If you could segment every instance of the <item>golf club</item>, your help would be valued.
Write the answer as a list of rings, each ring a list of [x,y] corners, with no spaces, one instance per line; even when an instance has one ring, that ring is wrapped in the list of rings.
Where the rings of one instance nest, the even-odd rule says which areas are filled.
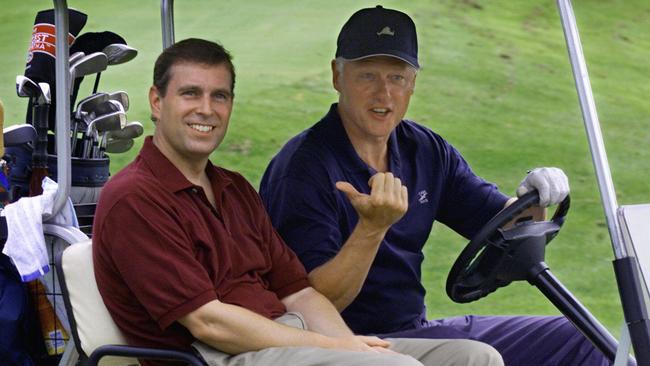
[[[129,107],[129,98],[128,94],[124,91],[117,91],[109,94],[108,95],[109,99],[112,100],[118,101],[123,106],[124,110],[124,111],[128,111]]]
[[[97,139],[94,135],[101,132],[105,132],[111,130],[118,130],[121,128],[123,119],[120,115],[120,112],[115,112],[100,116],[89,122],[84,141],[84,148],[82,156],[84,158],[92,158],[96,148],[97,148]]]
[[[107,135],[107,139],[112,139],[116,140],[125,139],[131,139],[136,138],[142,135],[144,131],[143,125],[137,121],[128,122],[125,127],[120,130],[113,131],[109,131]]]
[[[101,158],[104,151],[107,151],[107,146],[110,140],[114,145],[116,140],[131,140],[142,135],[144,131],[143,127],[141,123],[137,121],[127,123],[125,127],[119,130],[108,131],[102,139],[100,144],[99,153],[99,157]],[[115,151],[108,151],[113,152]]]
[[[77,105],[75,113],[74,112],[75,118],[84,119],[84,116],[88,115],[96,111],[101,104],[106,103],[110,99],[109,94],[105,93],[95,93],[81,100]]]
[[[69,60],[69,65],[71,65],[75,64],[78,60],[84,56],[85,56],[85,53],[83,52],[76,52],[72,54],[71,53]]]
[[[32,115],[32,124],[36,131],[36,139],[34,142],[34,148],[33,163],[37,172],[34,176],[42,175],[37,170],[47,166],[47,147],[48,135],[47,131],[49,114],[49,109],[51,101],[50,90],[49,84],[42,82],[38,84],[23,75],[16,76],[16,90],[19,97],[28,97],[33,110]]]
[[[112,102],[108,98],[108,94],[104,93],[96,93],[79,102],[77,110],[74,114],[74,121],[75,125],[73,129],[73,139],[72,148],[75,155],[81,158],[84,157],[83,153],[85,151],[88,137],[87,134],[90,122],[102,115],[121,111],[121,107]],[[77,146],[78,132],[82,130],[82,142],[81,151],[78,151]]]
[[[125,44],[118,43],[110,44],[103,49],[103,53],[107,54],[108,60],[108,65],[114,65],[121,64],[129,61],[136,57],[138,53],[136,49]]]
[[[36,130],[32,125],[28,124],[21,124],[19,125],[15,125],[4,128],[3,131],[4,141],[5,147],[12,147],[21,145],[27,143],[33,144],[34,140],[36,137]]]
[[[108,65],[115,65],[127,62],[131,60],[137,56],[138,51],[134,48],[122,43],[114,43],[106,46],[102,51],[103,53],[107,55],[108,61]],[[97,92],[98,87],[101,76],[101,71],[96,76],[93,88],[93,93]]]
[[[96,131],[97,135],[101,134],[101,139],[98,144],[98,141],[94,140],[93,143],[93,149],[92,153],[93,157],[101,157],[105,148],[105,142],[107,133],[114,131],[119,131],[126,127],[126,117],[123,105],[119,101],[113,100],[109,100],[109,103],[112,103],[117,112],[120,112],[119,116],[121,120],[118,128],[111,128],[107,125],[104,126],[96,125]],[[93,137],[98,138],[94,133]],[[97,143],[99,147],[97,149]]]
[[[22,75],[16,75],[16,92],[19,97],[36,97],[40,95],[40,89],[38,85],[30,79]]]
[[[73,124],[72,129],[72,135],[71,150],[74,154],[76,150],[78,134],[80,130],[80,123],[87,127],[87,121],[92,119],[96,116],[90,114],[94,114],[99,105],[108,101],[108,94],[104,93],[95,93],[81,100],[77,105],[76,111],[74,112],[72,120]]]
[[[99,131],[104,132],[111,130],[118,130],[124,127],[126,123],[126,118],[124,110],[120,103],[112,100],[109,100],[96,106],[94,111],[88,114],[84,118],[88,125],[84,137],[82,157],[85,158],[92,158],[96,150],[95,149],[98,143],[97,138],[95,138],[95,134]]]
[[[124,107],[119,101],[114,100],[110,100],[105,104],[109,104],[113,106],[110,109],[119,113],[120,122],[120,126],[117,130],[121,129],[125,127],[127,122],[126,115],[126,113]],[[102,106],[100,106],[100,111],[103,111]]]
[[[28,97],[33,103],[44,104],[51,104],[51,98],[49,84],[45,83],[36,83],[30,79],[22,75],[16,75],[16,92],[19,97]]]
[[[106,145],[105,152],[110,153],[123,153],[129,150],[133,147],[134,143],[134,139],[108,139]]]
[[[96,52],[79,58],[77,62],[70,66],[70,90],[72,91],[75,79],[80,78],[84,76],[100,72],[106,69],[108,62],[107,56],[101,52]]]
[[[39,82],[38,85],[41,91],[41,98],[43,99],[43,103],[47,104],[51,104],[51,93],[49,84],[44,82]]]

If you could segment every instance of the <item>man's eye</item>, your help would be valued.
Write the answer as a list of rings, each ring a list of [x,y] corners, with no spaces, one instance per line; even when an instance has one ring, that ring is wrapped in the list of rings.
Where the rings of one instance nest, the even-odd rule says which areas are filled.
[[[391,75],[391,79],[395,81],[401,81],[405,79],[406,78],[402,75]]]
[[[216,93],[214,97],[216,100],[224,102],[230,100],[230,95],[226,93]]]
[[[181,95],[186,96],[196,96],[197,94],[198,93],[194,90],[186,90],[182,92]]]
[[[359,76],[360,79],[362,80],[371,81],[375,79],[375,75],[372,73],[361,73]]]

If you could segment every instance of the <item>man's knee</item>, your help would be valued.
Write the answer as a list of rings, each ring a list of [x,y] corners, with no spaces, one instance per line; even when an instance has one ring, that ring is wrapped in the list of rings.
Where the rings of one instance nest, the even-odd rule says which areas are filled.
[[[426,366],[434,365],[439,366],[464,366],[468,365],[475,366],[503,366],[503,360],[498,351],[491,346],[481,342],[463,339],[434,339],[412,338],[391,338],[386,340],[391,342],[391,349],[397,352],[410,355]]]
[[[472,341],[468,340],[467,343],[469,343],[467,346],[470,351],[468,352],[471,359],[469,361],[466,365],[481,365],[500,366],[504,365],[502,357],[498,351],[494,348],[488,344],[476,341]]]
[[[381,354],[372,361],[372,365],[381,366],[424,366],[423,364],[414,358],[408,355],[400,354]]]
[[[450,343],[453,343],[452,347],[456,350],[451,357],[450,365],[485,366],[503,366],[504,364],[503,360],[499,352],[491,346],[485,343],[471,340],[454,340]]]

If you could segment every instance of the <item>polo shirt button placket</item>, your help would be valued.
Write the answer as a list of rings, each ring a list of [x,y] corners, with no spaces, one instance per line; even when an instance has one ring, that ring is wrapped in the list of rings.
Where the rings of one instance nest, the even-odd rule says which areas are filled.
[[[192,193],[198,196],[200,200],[206,204],[212,211],[214,211],[214,207],[210,204],[205,194],[202,194],[203,192],[202,188],[194,187],[191,190]]]
[[[204,190],[201,188],[194,187],[191,189],[192,193],[199,195],[199,199],[206,204],[213,213],[224,225],[225,227],[225,223],[221,215],[220,215],[218,210],[214,207],[210,203],[207,198],[204,194],[202,196],[201,194]],[[230,230],[226,227],[227,230],[230,235]]]

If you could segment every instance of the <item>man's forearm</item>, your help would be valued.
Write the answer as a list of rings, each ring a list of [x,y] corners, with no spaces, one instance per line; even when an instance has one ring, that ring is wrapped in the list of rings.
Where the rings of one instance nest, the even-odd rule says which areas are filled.
[[[378,229],[365,225],[361,220],[335,257],[310,272],[309,279],[313,287],[331,301],[339,312],[346,308],[358,295],[365,281],[371,265],[374,260],[380,244],[383,239],[387,229]]]
[[[288,311],[294,311],[302,314],[310,330],[325,335],[335,337],[349,336],[353,334],[347,326],[336,309],[328,299],[310,287],[308,287],[281,300],[285,305]]]
[[[340,340],[314,332],[297,329],[278,323],[239,306],[222,303],[216,300],[204,305],[178,321],[189,330],[194,337],[215,348],[227,353],[234,354],[272,347],[295,346],[312,346],[326,348],[340,348]]]

